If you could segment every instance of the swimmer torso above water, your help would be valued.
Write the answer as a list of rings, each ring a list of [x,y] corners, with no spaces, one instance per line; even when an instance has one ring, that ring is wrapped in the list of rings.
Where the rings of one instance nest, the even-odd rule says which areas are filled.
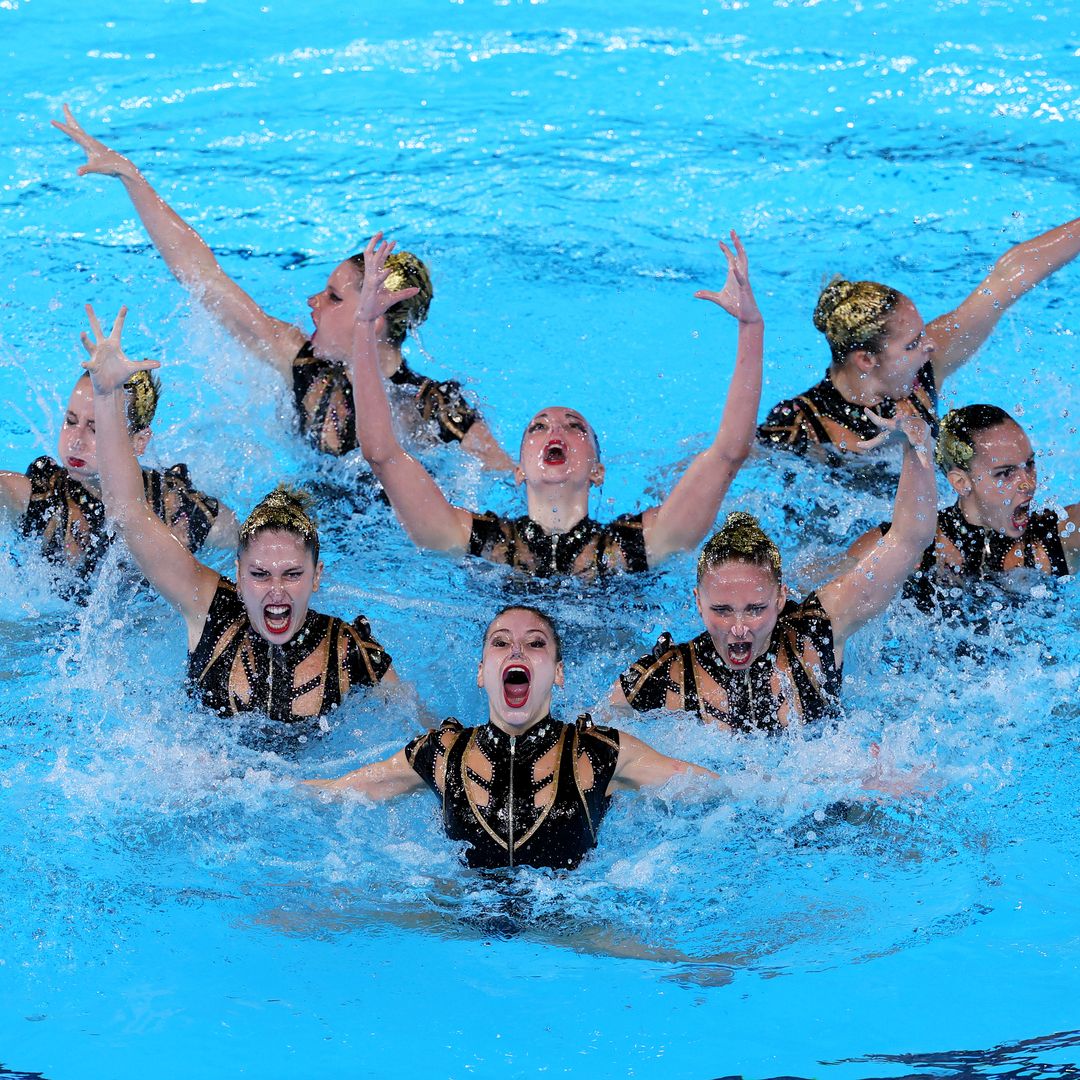
[[[208,245],[155,191],[132,162],[86,133],[65,105],[63,122],[52,123],[85,151],[87,160],[77,173],[119,177],[151,239],[175,277],[247,351],[280,373],[291,385],[301,430],[311,443],[327,454],[342,455],[356,448],[355,419],[349,368],[353,320],[351,311],[364,267],[360,255],[344,261],[332,272],[325,287],[308,300],[316,330],[309,339],[298,327],[266,314],[252,298],[226,274]],[[415,299],[389,312],[380,329],[378,348],[380,373],[397,386],[401,395],[412,403],[412,427],[432,427],[443,442],[457,442],[489,468],[512,469],[513,461],[496,443],[486,423],[464,397],[458,384],[427,379],[408,369],[401,351],[407,334],[425,320],[433,291],[427,269],[417,257],[403,251],[396,256],[397,289],[416,285]]]
[[[829,342],[832,360],[824,379],[805,393],[774,406],[758,429],[758,441],[802,453],[819,451],[825,456],[861,454],[874,433],[864,412],[868,406],[883,417],[892,418],[898,401],[904,401],[936,431],[938,395],[945,379],[967,362],[992,332],[1004,311],[1034,286],[1076,257],[1080,250],[1080,218],[1013,247],[1001,257],[980,285],[955,309],[924,325],[913,302],[898,291],[875,282],[835,280],[821,293],[813,321]]]
[[[0,470],[0,509],[17,520],[23,535],[40,539],[44,557],[88,575],[94,572],[112,541],[106,528],[97,463],[95,404],[91,381],[85,374],[75,385],[62,422],[59,443],[60,463],[46,456],[38,457],[23,474]],[[147,505],[187,550],[197,551],[205,544],[220,548],[235,548],[237,524],[230,509],[193,487],[185,465],[179,464],[163,471],[142,468],[141,476]],[[151,438],[151,426],[160,389],[145,370],[137,375],[125,390],[127,427],[133,453],[141,454]]]
[[[464,728],[454,720],[414,740],[386,761],[362,767],[336,780],[309,781],[309,785],[331,792],[354,792],[379,801],[427,786],[441,799],[443,824],[449,838],[466,843],[466,860],[473,867],[495,869],[524,865],[561,869],[574,868],[596,843],[598,829],[613,792],[663,784],[676,775],[689,772],[715,777],[711,772],[663,755],[626,733],[594,725],[584,716],[574,725],[550,717],[552,688],[564,681],[558,635],[548,616],[531,608],[511,607],[499,613],[488,627],[477,681],[488,696],[489,720],[478,728]]]
[[[905,594],[927,613],[962,610],[952,590],[969,591],[971,583],[987,575],[1027,569],[1061,577],[1074,573],[1080,563],[1080,504],[1069,505],[1061,518],[1054,510],[1032,511],[1037,485],[1036,458],[1026,434],[1011,416],[996,406],[980,404],[952,410],[943,420],[937,456],[958,499],[954,505],[938,512],[936,535],[925,551],[916,572],[905,586]],[[887,523],[862,535],[849,549],[849,559],[862,558],[892,527]]]
[[[815,722],[838,714],[842,670],[836,659],[831,620],[813,593],[804,602],[787,601],[776,622],[767,650],[742,669],[733,669],[723,662],[708,631],[683,644],[673,644],[666,634],[651,653],[638,660],[619,677],[619,686],[626,703],[638,712],[665,709],[696,713],[701,719],[733,731],[776,733],[794,722]]]
[[[732,233],[733,251],[721,245],[728,260],[728,275],[723,291],[697,293],[735,316],[739,325],[736,361],[721,424],[711,445],[693,460],[663,504],[601,526],[588,516],[590,487],[601,484],[604,474],[595,433],[581,414],[565,407],[548,407],[533,417],[522,439],[517,479],[525,485],[528,515],[514,519],[478,513],[450,504],[429,473],[398,442],[377,366],[377,323],[384,312],[409,294],[387,289],[392,245],[383,244],[379,234],[364,252],[369,264],[357,313],[353,384],[360,389],[357,402],[360,445],[412,540],[420,547],[470,554],[516,567],[538,577],[569,573],[590,579],[621,571],[641,571],[659,564],[672,553],[694,547],[713,524],[722,499],[750,449],[761,384],[763,325],[749,282],[746,258],[741,242]]]
[[[782,580],[779,551],[750,515],[734,513],[700,553],[695,600],[707,632],[689,642],[672,646],[669,639],[630,666],[614,684],[609,697],[613,705],[647,712],[652,709],[685,710],[730,731],[778,732],[793,723],[821,720],[838,712],[844,646],[848,637],[884,609],[910,573],[933,532],[935,493],[928,426],[905,406],[896,420],[878,422],[905,433],[904,460],[895,502],[897,530],[858,563],[800,603],[789,601]]]
[[[124,310],[106,339],[91,311],[94,339],[85,338],[92,357],[88,365],[99,402],[98,428],[102,489],[106,509],[151,585],[182,613],[187,628],[190,680],[204,703],[223,715],[260,710],[274,720],[289,722],[327,714],[355,687],[398,681],[388,655],[372,637],[365,619],[349,624],[310,610],[309,603],[321,580],[318,535],[300,497],[280,488],[260,502],[240,529],[236,587],[175,542],[165,526],[147,507],[130,443],[123,436],[122,384],[137,367],[124,356],[119,343]]]
[[[597,830],[611,800],[607,790],[615,773],[619,755],[619,731],[595,726],[584,716],[575,724],[566,724],[548,716],[517,737],[491,723],[468,729],[452,720],[412,741],[404,750],[409,765],[442,802],[442,818],[449,839],[467,843],[467,863],[476,868],[493,868],[525,865],[573,869],[596,844]]]

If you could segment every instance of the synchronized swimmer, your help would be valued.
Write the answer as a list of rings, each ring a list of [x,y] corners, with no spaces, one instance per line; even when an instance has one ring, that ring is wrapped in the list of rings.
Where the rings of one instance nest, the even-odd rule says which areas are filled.
[[[750,451],[761,389],[764,326],[749,280],[747,257],[740,238],[731,233],[732,247],[720,244],[728,263],[727,279],[721,292],[702,290],[695,295],[714,303],[738,320],[738,342],[733,373],[721,422],[711,445],[696,456],[662,504],[602,525],[589,516],[589,489],[602,483],[605,471],[595,431],[578,411],[564,407],[547,407],[534,416],[523,434],[515,476],[525,487],[528,514],[511,520],[490,512],[481,514],[451,504],[422,464],[405,451],[398,440],[377,366],[379,323],[409,293],[392,289],[392,245],[376,234],[365,249],[366,270],[357,309],[353,367],[359,444],[411,539],[421,548],[468,554],[514,567],[534,576],[575,575],[594,579],[616,572],[641,572],[656,566],[672,554],[694,548],[707,533],[734,478]]]
[[[158,194],[131,161],[88,134],[65,105],[64,120],[51,122],[85,151],[87,160],[77,171],[79,175],[95,174],[119,178],[151,240],[176,278],[247,352],[279,373],[290,385],[302,433],[322,452],[339,456],[356,448],[353,395],[350,376],[353,312],[363,274],[363,256],[348,257],[333,270],[322,290],[308,298],[316,331],[310,337],[291,323],[269,316],[223,269],[209,246]],[[407,334],[425,320],[434,293],[428,268],[414,255],[401,251],[391,263],[390,288],[412,290],[409,302],[398,307],[382,324],[376,347],[380,373],[412,407],[413,426],[430,421],[442,441],[456,442],[492,469],[511,469],[514,464],[498,444],[479,412],[466,400],[458,383],[437,381],[417,375],[407,364],[401,351]]]
[[[841,688],[845,643],[902,591],[929,612],[972,580],[1024,567],[1062,577],[1080,567],[1080,503],[1059,513],[1032,509],[1037,479],[1031,443],[1018,423],[998,406],[979,403],[938,416],[939,387],[985,342],[1006,307],[1080,253],[1080,219],[1011,248],[960,306],[925,326],[912,300],[878,282],[835,280],[821,293],[813,319],[830,344],[831,365],[821,384],[773,408],[756,432],[759,441],[798,451],[859,455],[892,438],[904,446],[892,520],[856,539],[840,572],[800,601],[787,595],[780,550],[751,515],[735,511],[699,552],[694,600],[705,631],[681,644],[665,634],[650,655],[612,667],[607,711],[682,711],[726,732],[764,736],[823,720],[842,722]],[[738,343],[719,428],[661,503],[601,525],[590,516],[590,492],[605,475],[596,431],[576,409],[549,405],[529,421],[514,462],[456,383],[428,380],[410,369],[401,349],[427,315],[435,291],[426,265],[376,234],[361,253],[341,262],[311,300],[313,334],[266,314],[223,269],[206,243],[164,202],[130,161],[85,132],[67,107],[55,125],[87,154],[79,173],[118,177],[169,270],[246,350],[290,382],[301,431],[318,449],[335,456],[360,448],[410,539],[420,548],[481,557],[535,577],[597,578],[649,569],[704,540],[753,444],[762,384],[764,331],[741,238],[719,244],[728,265],[723,289],[695,293],[735,318]],[[222,717],[246,712],[283,729],[329,715],[355,690],[399,681],[390,657],[361,614],[348,622],[310,608],[322,577],[319,535],[307,495],[279,485],[239,524],[225,505],[193,488],[183,465],[160,472],[140,469],[160,391],[154,360],[131,361],[120,344],[125,308],[106,335],[90,307],[86,370],[74,387],[60,435],[59,462],[41,456],[25,474],[0,471],[0,508],[41,541],[44,555],[90,573],[109,543],[110,520],[150,585],[184,617],[188,650],[187,683],[194,698]],[[574,869],[596,844],[601,821],[615,792],[664,785],[680,776],[722,798],[731,794],[714,771],[659,752],[624,730],[552,717],[552,694],[564,681],[562,647],[554,619],[537,608],[512,604],[489,621],[475,680],[487,698],[487,720],[470,728],[451,718],[382,761],[363,765],[338,778],[307,781],[308,790],[382,800],[427,787],[440,799],[446,836],[463,844],[469,866]],[[525,491],[526,514],[512,519],[453,505],[394,429],[405,418],[406,433],[456,443],[490,468],[511,470]],[[194,557],[203,543],[237,549],[235,584]],[[938,511],[934,455],[957,498],[954,506]]]
[[[873,448],[878,433],[866,410],[887,418],[894,416],[897,402],[904,401],[929,424],[937,437],[938,399],[943,382],[969,360],[990,335],[1007,308],[1080,253],[1080,219],[1075,219],[1009,249],[960,305],[925,325],[914,302],[894,288],[872,281],[850,281],[838,276],[822,291],[813,315],[814,325],[828,341],[831,359],[824,379],[804,393],[774,406],[756,432],[760,442],[804,454],[813,453],[825,459],[862,454]]]

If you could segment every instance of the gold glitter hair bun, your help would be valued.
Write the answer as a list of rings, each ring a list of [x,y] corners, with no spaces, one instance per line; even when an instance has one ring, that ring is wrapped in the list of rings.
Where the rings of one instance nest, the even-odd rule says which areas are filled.
[[[940,466],[947,472],[953,469],[968,470],[975,453],[975,436],[1005,423],[1017,423],[1008,413],[996,406],[984,404],[976,404],[952,410],[942,419],[936,451],[936,458]]]
[[[385,266],[391,271],[383,284],[390,293],[414,287],[419,290],[415,296],[398,302],[386,312],[386,335],[390,343],[399,347],[409,332],[419,326],[426,320],[434,293],[430,272],[422,260],[409,251],[393,251],[387,258]],[[363,254],[356,254],[348,258],[363,275],[365,269]]]
[[[842,364],[850,352],[860,348],[874,353],[881,350],[887,335],[887,319],[903,296],[898,291],[882,284],[868,281],[850,281],[838,275],[831,280],[820,294],[813,316],[814,325],[827,338],[834,363]]]
[[[124,386],[126,393],[126,412],[129,429],[133,432],[144,430],[150,426],[154,418],[161,394],[161,384],[159,379],[148,371],[142,370],[136,372]]]
[[[285,484],[280,484],[258,503],[241,526],[239,532],[239,547],[245,549],[257,535],[263,532],[276,531],[286,532],[301,538],[311,551],[317,563],[319,554],[319,542],[316,522],[310,511],[313,501],[308,493]]]
[[[415,296],[400,301],[386,312],[387,338],[392,343],[400,345],[409,331],[422,324],[427,317],[434,293],[430,274],[425,264],[411,252],[392,252],[385,263],[392,270],[385,282],[386,288],[392,292],[414,287],[420,289]]]
[[[782,581],[782,567],[779,549],[763,530],[754,516],[744,512],[737,511],[728,515],[723,527],[707,541],[699,556],[697,575],[699,582],[709,569],[731,561],[747,563],[769,569],[774,575],[778,583]]]

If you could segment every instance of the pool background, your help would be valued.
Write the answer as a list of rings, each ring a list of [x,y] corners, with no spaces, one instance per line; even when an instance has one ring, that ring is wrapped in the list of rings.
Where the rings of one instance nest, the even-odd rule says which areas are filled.
[[[579,405],[600,431],[608,473],[597,516],[643,504],[717,423],[735,335],[728,318],[691,294],[723,279],[715,241],[735,225],[745,238],[767,327],[766,405],[819,379],[827,354],[808,317],[823,279],[834,272],[880,278],[913,295],[927,319],[957,304],[1006,246],[1078,214],[1076,7],[1013,3],[621,4],[398,4],[393,11],[306,11],[287,5],[145,3],[135,18],[104,4],[0,3],[6,77],[0,108],[5,163],[0,220],[8,266],[0,311],[0,445],[10,469],[51,451],[79,356],[82,303],[132,305],[128,344],[167,363],[154,460],[181,461],[243,514],[279,475],[319,484],[327,504],[325,611],[368,614],[402,670],[436,711],[476,717],[480,699],[468,685],[480,625],[511,588],[504,573],[412,553],[364,493],[359,462],[319,462],[292,437],[280,387],[219,335],[166,273],[114,181],[73,177],[82,155],[47,125],[67,100],[89,129],[132,157],[268,312],[308,325],[304,298],[378,227],[431,264],[437,293],[416,367],[467,379],[506,446],[542,403]],[[877,1075],[1021,1068],[1034,1077],[1076,1059],[1077,1014],[1076,613],[1072,582],[1048,588],[997,635],[993,667],[934,660],[956,642],[899,613],[857,639],[846,665],[849,725],[828,740],[734,741],[661,717],[634,728],[665,748],[733,773],[740,800],[729,806],[626,799],[611,812],[601,848],[570,883],[523,874],[530,909],[697,955],[734,953],[731,982],[675,964],[596,956],[523,934],[506,941],[469,930],[498,897],[459,869],[423,797],[375,810],[310,804],[290,791],[293,777],[338,771],[392,750],[417,727],[411,707],[350,701],[328,737],[291,760],[256,753],[191,708],[176,687],[184,647],[174,618],[108,572],[86,609],[55,600],[51,576],[8,529],[3,534],[3,850],[0,1064],[49,1076],[324,1075]],[[1042,490],[1070,502],[1077,487],[1074,303],[1079,270],[1071,266],[1007,314],[993,339],[947,389],[946,402],[989,399],[1022,415],[1038,448]],[[663,629],[691,633],[690,558],[582,605],[572,584],[540,592],[566,619],[576,649],[564,711],[592,705],[624,662]],[[794,467],[794,480],[762,458],[742,472],[728,504],[760,512],[803,577],[856,528],[888,515],[884,496],[853,497]],[[816,820],[833,798],[854,791],[872,738],[899,767],[933,760],[939,795],[888,809],[862,828]],[[427,459],[463,501],[508,509],[516,494],[437,450]]]

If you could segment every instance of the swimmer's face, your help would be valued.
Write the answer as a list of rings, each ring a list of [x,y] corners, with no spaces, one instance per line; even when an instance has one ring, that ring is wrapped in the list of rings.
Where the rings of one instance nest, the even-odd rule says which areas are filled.
[[[98,482],[98,465],[96,444],[95,403],[92,385],[88,376],[78,379],[68,403],[62,423],[58,443],[58,451],[61,463],[72,478],[82,483],[96,487]],[[150,437],[150,429],[145,429],[130,436],[136,457],[144,451]]]
[[[311,595],[317,590],[322,572],[322,562],[316,564],[303,538],[289,532],[276,530],[259,533],[238,554],[236,566],[238,592],[252,625],[258,634],[271,643],[280,645],[292,639],[301,629],[307,616]]]
[[[964,516],[972,523],[1010,537],[1020,537],[1028,525],[1031,504],[1037,487],[1036,467],[1033,449],[1027,436],[1017,424],[1009,420],[974,435],[974,453],[967,469],[952,469],[948,474],[949,482],[960,496]]]
[[[509,609],[501,614],[487,630],[477,683],[488,695],[490,721],[511,735],[521,734],[550,713],[553,686],[563,686],[563,665],[556,657],[557,651],[555,639],[546,621],[523,609]]]
[[[885,342],[877,352],[869,355],[872,362],[868,376],[875,381],[875,389],[882,395],[898,400],[910,395],[914,387],[916,374],[931,358],[935,347],[927,334],[925,325],[914,304],[904,297],[889,315]]]
[[[521,443],[517,479],[532,484],[562,484],[577,482],[585,485],[602,483],[605,468],[599,461],[595,433],[583,416],[575,410],[562,407],[550,407],[538,413],[528,424]]]
[[[767,652],[776,623],[787,597],[786,591],[768,568],[736,561],[730,561],[707,569],[694,592],[698,609],[718,655],[725,666],[732,670],[746,670],[759,657]]]
[[[343,362],[347,362],[351,356],[356,311],[363,275],[351,261],[346,260],[337,266],[328,278],[325,288],[308,298],[315,330],[311,338],[314,351],[321,358]]]

